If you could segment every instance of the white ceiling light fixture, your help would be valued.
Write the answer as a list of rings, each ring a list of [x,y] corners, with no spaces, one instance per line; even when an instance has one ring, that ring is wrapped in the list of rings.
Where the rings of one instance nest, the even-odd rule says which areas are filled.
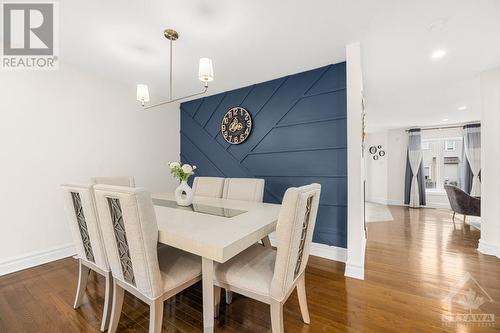
[[[465,111],[467,108],[467,106],[459,106],[458,109],[460,111]]]
[[[444,57],[447,53],[447,51],[443,49],[439,49],[439,50],[434,51],[431,56],[433,60],[434,59],[439,59]]]
[[[442,119],[443,122],[449,121],[449,119],[447,118]]]
[[[173,64],[172,66],[173,58],[173,42],[179,38],[179,34],[174,29],[167,29],[164,31],[164,35],[170,42],[170,58],[169,64],[170,68],[169,73],[169,100],[155,104],[154,105],[146,106],[146,102],[150,102],[148,85],[142,84],[137,84],[137,101],[140,102],[143,109],[147,109],[171,103],[192,97],[204,94],[208,91],[208,82],[214,81],[214,76],[212,60],[208,58],[201,58],[199,64],[199,71],[198,76],[199,80],[203,82],[204,87],[203,91],[182,97],[173,98]]]

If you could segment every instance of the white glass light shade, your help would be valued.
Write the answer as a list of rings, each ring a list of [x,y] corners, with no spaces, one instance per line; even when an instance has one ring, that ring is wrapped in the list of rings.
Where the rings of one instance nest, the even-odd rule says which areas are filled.
[[[200,58],[199,65],[199,80],[206,83],[206,82],[210,82],[214,80],[214,76],[213,69],[212,60],[208,58]]]
[[[144,102],[149,102],[150,98],[149,97],[149,93],[148,86],[144,84],[138,84],[137,87],[137,101],[140,101],[144,106]]]

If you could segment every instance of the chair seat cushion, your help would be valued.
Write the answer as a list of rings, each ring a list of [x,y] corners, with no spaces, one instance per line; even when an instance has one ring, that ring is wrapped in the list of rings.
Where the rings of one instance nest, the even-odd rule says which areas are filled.
[[[160,270],[164,288],[165,291],[173,289],[194,278],[201,277],[202,268],[201,263],[201,259],[200,257],[183,251],[169,246],[163,246],[158,249],[158,258]]]
[[[255,244],[244,251],[226,262],[215,266],[215,277],[218,282],[232,286],[258,294],[265,296],[269,296],[271,283],[273,276],[276,257],[276,251],[265,247],[259,244]]]

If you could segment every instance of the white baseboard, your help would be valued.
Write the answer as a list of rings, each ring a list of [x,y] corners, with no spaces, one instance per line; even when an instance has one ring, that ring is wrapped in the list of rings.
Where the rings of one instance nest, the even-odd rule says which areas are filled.
[[[66,245],[49,249],[43,251],[39,251],[33,252],[20,256],[16,257],[8,258],[4,260],[0,261],[0,276],[25,269],[36,266],[67,257],[74,255],[76,252],[74,245],[72,243]]]
[[[345,271],[344,275],[347,277],[353,278],[361,280],[364,280],[364,265],[365,261],[366,247],[367,239],[363,237],[362,250],[362,257],[360,258],[360,262],[354,263],[346,260]]]
[[[388,200],[387,200],[383,198],[368,198],[367,197],[366,202],[368,202],[384,205],[388,205]]]
[[[404,201],[400,200],[397,200],[387,199],[386,204],[389,205],[400,206],[404,206]]]
[[[327,259],[340,262],[346,262],[347,258],[347,249],[339,247],[322,244],[312,242],[310,250],[310,255],[316,256]],[[275,233],[269,235],[272,246],[276,246],[276,242]]]
[[[359,264],[354,264],[346,263],[345,270],[345,276],[357,279],[364,280],[364,266],[358,265]]]
[[[428,208],[445,209],[451,209],[450,205],[445,203],[434,203],[430,202],[432,203],[428,203],[424,206],[422,207]]]
[[[333,246],[329,246],[324,244],[316,243],[311,243],[310,255],[316,256],[340,262],[346,262],[347,254],[347,249],[339,247]]]
[[[399,200],[393,200],[373,199],[368,201],[373,202],[379,204],[397,206],[406,206],[403,201]],[[421,206],[424,208],[451,209],[449,203],[447,203],[429,202],[429,200],[427,200],[427,204],[425,206]]]
[[[500,246],[499,246],[489,243],[484,242],[481,238],[479,241],[478,251],[483,254],[488,255],[492,255],[497,257],[500,258]]]

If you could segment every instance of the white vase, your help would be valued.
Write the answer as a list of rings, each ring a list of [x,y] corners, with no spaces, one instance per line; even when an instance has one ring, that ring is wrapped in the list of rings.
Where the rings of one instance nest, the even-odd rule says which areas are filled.
[[[174,193],[177,204],[181,206],[188,206],[192,204],[193,198],[193,193],[192,189],[187,183],[187,181],[181,181],[180,185],[177,187]]]

